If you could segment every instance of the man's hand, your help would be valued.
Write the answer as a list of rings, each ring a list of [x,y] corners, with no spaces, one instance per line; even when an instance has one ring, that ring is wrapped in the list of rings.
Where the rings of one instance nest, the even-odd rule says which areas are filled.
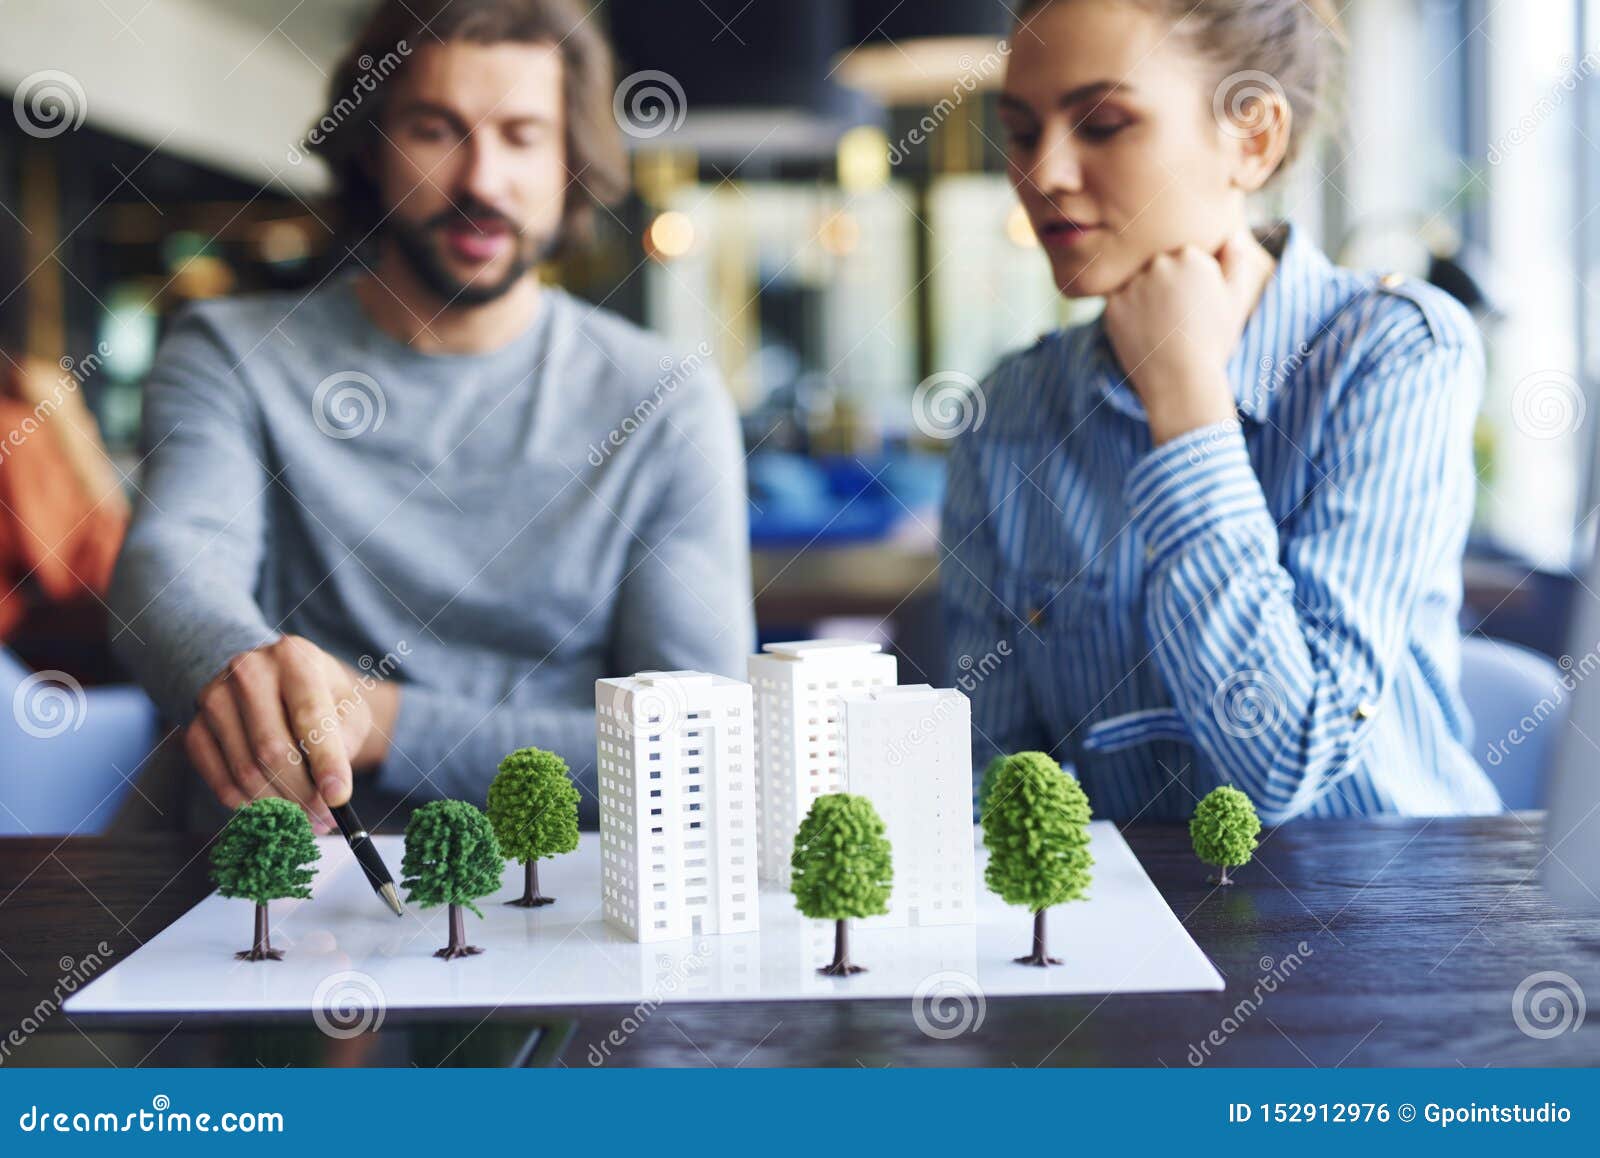
[[[302,804],[320,833],[334,830],[330,807],[348,802],[354,771],[375,766],[382,759],[398,705],[398,692],[392,684],[354,671],[304,638],[286,635],[275,642],[234,657],[197,697],[198,713],[184,733],[185,750],[198,772],[223,804],[232,809],[249,800],[276,795]]]
[[[1104,319],[1108,337],[1146,411],[1155,446],[1191,430],[1235,418],[1235,400],[1226,369],[1247,320],[1273,270],[1273,258],[1247,231],[1229,240],[1215,256],[1192,246],[1158,256],[1106,300]]]

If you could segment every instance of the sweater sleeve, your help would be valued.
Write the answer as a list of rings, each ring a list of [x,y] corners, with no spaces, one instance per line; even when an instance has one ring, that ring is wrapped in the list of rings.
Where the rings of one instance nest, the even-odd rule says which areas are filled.
[[[278,633],[264,620],[256,596],[265,536],[264,495],[272,480],[264,459],[258,412],[224,345],[198,312],[181,314],[161,346],[144,390],[141,442],[143,469],[133,519],[108,594],[113,649],[171,721],[184,722],[193,715],[196,694],[235,655],[276,639]]]

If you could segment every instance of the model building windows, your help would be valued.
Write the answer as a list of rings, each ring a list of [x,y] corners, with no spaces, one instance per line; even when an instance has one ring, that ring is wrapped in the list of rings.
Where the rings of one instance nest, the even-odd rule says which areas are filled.
[[[680,818],[670,825],[657,818],[647,822],[653,836],[654,875],[636,874],[651,882],[647,901],[633,900],[634,911],[607,902],[606,916],[615,927],[641,940],[671,939],[703,931],[709,933],[741,932],[754,928],[759,915],[748,907],[740,922],[716,900],[731,888],[726,839],[717,830],[727,827],[721,801],[754,789],[753,782],[745,781],[737,747],[730,752],[714,731],[724,720],[741,718],[752,693],[748,685],[721,677],[691,672],[649,672],[634,677],[602,681],[596,697],[616,706],[621,719],[634,722],[639,737],[647,733],[635,711],[652,713],[651,749],[640,743],[619,749],[615,760],[608,754],[606,774],[648,796],[652,815],[663,815],[669,795]],[[625,806],[602,810],[602,828],[631,831],[638,815]],[[617,871],[624,877],[638,861],[622,857]],[[714,792],[720,807],[713,811],[703,804]],[[731,723],[729,733],[737,736],[739,727]]]

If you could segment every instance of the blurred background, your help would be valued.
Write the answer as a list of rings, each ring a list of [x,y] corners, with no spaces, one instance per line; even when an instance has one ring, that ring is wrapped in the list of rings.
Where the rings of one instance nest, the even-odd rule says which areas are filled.
[[[612,0],[599,5],[620,54],[618,105],[631,153],[636,190],[601,226],[597,248],[551,275],[578,294],[665,334],[678,349],[709,348],[745,419],[758,621],[764,640],[840,633],[880,639],[902,655],[904,679],[940,679],[934,532],[950,425],[972,420],[963,396],[1000,356],[1069,319],[1005,178],[994,106],[1011,14],[996,0]],[[0,464],[0,497],[14,516],[52,506],[73,486],[89,499],[73,536],[44,544],[0,531],[0,624],[13,683],[42,668],[69,674],[91,692],[117,693],[92,577],[115,556],[121,499],[136,476],[140,383],[171,311],[188,300],[269,288],[308,289],[328,274],[331,249],[323,170],[303,149],[336,58],[372,6],[371,0],[8,0],[0,10],[0,88],[13,98],[0,126],[0,379],[10,381],[13,427],[48,398],[64,481],[43,495],[19,495]],[[1599,485],[1593,463],[1600,368],[1590,276],[1600,252],[1599,0],[1355,0],[1343,7],[1350,45],[1342,115],[1325,142],[1260,210],[1294,219],[1341,263],[1428,278],[1468,304],[1484,329],[1490,383],[1478,430],[1479,497],[1463,627],[1554,657],[1562,650],[1575,562],[1591,549]]]

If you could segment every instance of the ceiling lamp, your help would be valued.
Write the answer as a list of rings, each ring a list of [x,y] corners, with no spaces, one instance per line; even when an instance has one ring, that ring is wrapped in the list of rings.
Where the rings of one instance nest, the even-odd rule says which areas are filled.
[[[1011,6],[992,0],[857,0],[852,9],[852,47],[833,61],[837,80],[890,106],[925,105],[949,95],[954,84],[969,83],[980,89],[998,89],[1002,79],[1005,55],[1000,46],[1012,23]]]

